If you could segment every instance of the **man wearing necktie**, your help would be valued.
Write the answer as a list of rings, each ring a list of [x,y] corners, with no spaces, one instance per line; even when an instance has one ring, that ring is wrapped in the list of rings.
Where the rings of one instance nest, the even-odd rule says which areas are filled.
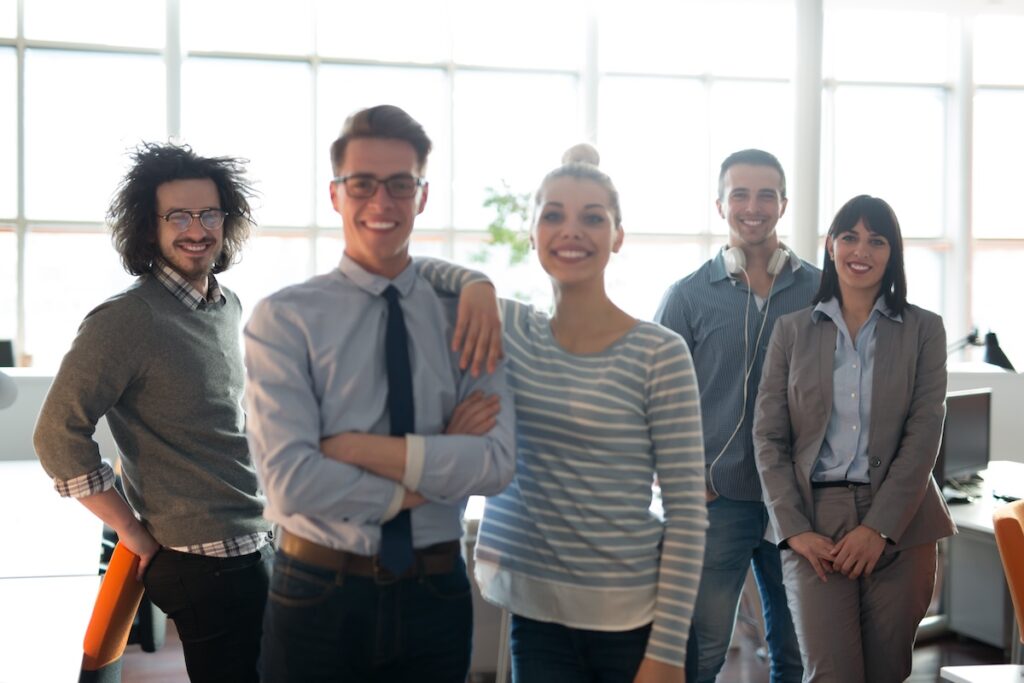
[[[428,681],[464,683],[468,672],[472,626],[470,587],[459,547],[462,514],[468,495],[495,495],[511,480],[514,467],[513,409],[501,366],[491,373],[468,372],[451,348],[457,301],[441,299],[417,273],[408,253],[414,219],[425,207],[429,188],[423,176],[431,144],[421,126],[401,109],[384,104],[352,114],[332,148],[331,200],[343,223],[345,251],[338,269],[277,293],[260,302],[246,327],[248,439],[268,503],[265,516],[282,528],[264,624],[261,676],[267,681]]]

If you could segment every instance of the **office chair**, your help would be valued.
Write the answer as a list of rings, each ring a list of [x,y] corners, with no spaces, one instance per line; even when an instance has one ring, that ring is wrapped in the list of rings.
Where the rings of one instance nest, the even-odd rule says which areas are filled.
[[[149,600],[148,596],[144,593],[130,630],[128,644],[139,644],[143,652],[154,653],[164,645],[166,634],[166,615]],[[118,542],[118,534],[110,527],[104,524],[102,540],[99,571],[101,575],[106,572],[114,550]],[[115,485],[124,496],[123,491],[120,487],[120,478],[118,474]]]
[[[128,640],[130,630],[143,593],[143,585],[136,579],[139,557],[118,543],[114,550],[102,582],[86,632],[83,647],[83,657],[79,683],[119,683],[121,679],[121,658]]]
[[[1024,643],[1024,500],[1019,500],[999,507],[994,511],[993,522],[995,537],[1012,601],[1021,642]],[[1024,683],[1024,666],[1010,665],[966,666],[942,667],[940,673],[942,679],[962,683]]]

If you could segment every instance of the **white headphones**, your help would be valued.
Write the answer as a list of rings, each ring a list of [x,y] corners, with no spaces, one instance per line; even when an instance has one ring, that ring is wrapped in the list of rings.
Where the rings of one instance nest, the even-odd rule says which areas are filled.
[[[745,252],[740,247],[725,247],[722,252],[723,262],[727,272],[731,275],[736,275],[745,270],[746,266]],[[790,257],[790,252],[786,247],[780,246],[772,255],[769,260],[767,267],[767,271],[769,275],[776,276],[782,272]]]
[[[783,271],[791,256],[787,248],[780,245],[768,260],[767,271],[772,277],[771,287],[762,313],[763,317],[754,344],[754,353],[750,354],[749,326],[749,314],[752,292],[748,286],[743,326],[744,342],[744,355],[741,374],[743,385],[742,399],[743,403],[740,417],[731,435],[709,466],[709,482],[714,493],[718,493],[710,472],[736,437],[745,420],[749,382],[759,346],[764,333],[776,277]],[[746,263],[744,251],[738,247],[724,247],[722,251],[723,263],[728,273],[733,276],[745,271]]]

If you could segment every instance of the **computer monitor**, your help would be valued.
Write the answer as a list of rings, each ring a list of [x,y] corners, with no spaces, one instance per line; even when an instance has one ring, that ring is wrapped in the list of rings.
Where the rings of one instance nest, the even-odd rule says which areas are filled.
[[[989,459],[992,388],[984,388],[950,392],[946,396],[946,414],[939,452],[934,472],[936,479],[940,484],[969,482],[977,473],[987,467]]]
[[[15,363],[13,341],[9,340],[0,339],[0,367],[14,367]]]

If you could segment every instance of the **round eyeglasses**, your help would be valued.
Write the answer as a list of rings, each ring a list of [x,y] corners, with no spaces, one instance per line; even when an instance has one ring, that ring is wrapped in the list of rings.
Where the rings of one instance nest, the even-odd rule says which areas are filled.
[[[405,199],[414,197],[418,189],[426,184],[425,179],[407,174],[397,174],[383,179],[367,174],[352,174],[333,178],[332,182],[344,184],[346,193],[349,197],[363,199],[372,197],[376,192],[379,185],[383,183],[389,196],[394,199]]]
[[[193,211],[178,209],[171,211],[164,215],[160,216],[163,220],[175,227],[178,232],[183,232],[189,229],[194,219],[198,218],[201,226],[208,231],[212,231],[221,228],[227,215],[225,211],[215,208],[209,208],[199,211]]]

